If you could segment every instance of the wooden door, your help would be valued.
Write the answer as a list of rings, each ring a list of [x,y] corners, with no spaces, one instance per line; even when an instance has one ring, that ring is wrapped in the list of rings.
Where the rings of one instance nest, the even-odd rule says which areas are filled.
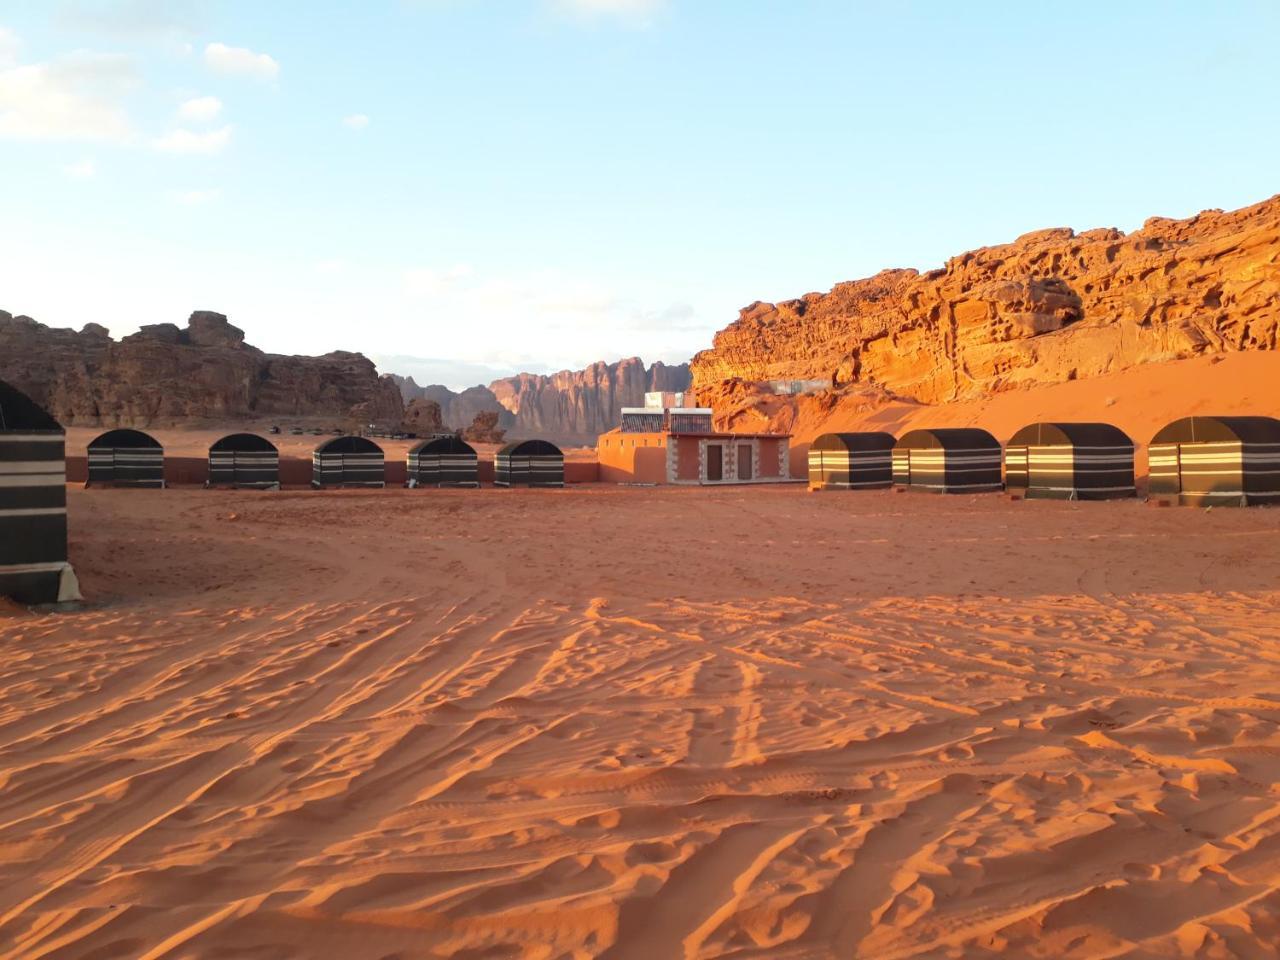
[[[743,444],[738,446],[737,451],[737,475],[739,480],[752,480],[752,447],[748,444]]]
[[[723,477],[723,446],[719,444],[707,444],[707,481],[721,481]]]

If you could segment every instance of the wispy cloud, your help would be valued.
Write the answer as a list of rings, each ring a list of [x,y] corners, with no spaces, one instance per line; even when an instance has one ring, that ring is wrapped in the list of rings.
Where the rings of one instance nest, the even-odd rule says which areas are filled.
[[[202,4],[196,0],[91,0],[61,0],[57,18],[59,26],[65,29],[90,32],[127,40],[158,40],[172,45],[180,38],[197,33],[203,27]]]
[[[352,130],[361,130],[367,127],[370,122],[370,118],[364,114],[353,114],[343,118],[342,124]]]
[[[68,177],[75,180],[86,180],[91,179],[96,176],[96,167],[92,158],[86,158],[76,162],[62,165],[62,172]]]
[[[184,206],[201,206],[212,202],[218,198],[220,194],[219,189],[192,189],[183,191],[170,191],[169,196],[172,201]]]
[[[198,132],[182,128],[176,129],[163,136],[153,140],[152,144],[155,149],[161,152],[176,154],[210,154],[219,152],[230,142],[232,127],[227,125],[215,130]]]
[[[222,101],[214,96],[202,96],[184,101],[179,107],[178,114],[180,118],[187,121],[200,123],[213,121],[221,112],[223,107]]]
[[[4,69],[17,64],[19,43],[17,35],[7,28],[0,26],[0,69]]]
[[[217,72],[229,75],[240,75],[266,80],[276,79],[279,74],[280,67],[276,60],[266,53],[258,53],[244,47],[233,47],[217,42],[207,44],[204,53],[205,64]]]
[[[667,0],[552,0],[555,7],[564,13],[581,18],[590,18],[611,17],[637,25],[646,26],[667,6]]]
[[[16,62],[17,42],[12,33],[6,30],[0,41],[0,137],[34,140],[79,140],[120,141],[130,138],[132,128],[124,103],[125,96],[139,84],[133,60],[124,55],[77,52],[39,63],[21,65]]]

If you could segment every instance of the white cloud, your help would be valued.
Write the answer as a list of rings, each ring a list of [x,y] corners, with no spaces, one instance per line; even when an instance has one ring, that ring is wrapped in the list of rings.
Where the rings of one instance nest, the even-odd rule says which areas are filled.
[[[7,28],[0,26],[0,70],[17,64],[19,42],[17,36]]]
[[[667,359],[679,343],[702,344],[707,325],[698,321],[690,305],[678,302],[659,305],[643,304],[598,281],[551,269],[495,274],[480,272],[465,264],[444,268],[419,267],[402,271],[402,305],[388,313],[450,319],[435,330],[433,348],[440,357],[467,357],[471,362],[512,370],[526,370],[548,360],[548,345],[554,344],[560,362],[577,367],[603,358],[614,359],[638,354],[648,360]]]
[[[186,100],[179,107],[178,114],[181,119],[198,123],[211,121],[219,115],[223,107],[222,101],[214,96],[204,96]]]
[[[204,59],[207,66],[220,73],[236,75],[243,75],[268,80],[275,79],[279,73],[279,64],[270,56],[264,53],[256,53],[246,48],[234,47],[215,42],[207,45],[204,52]]]
[[[62,29],[93,32],[126,40],[158,40],[171,44],[176,38],[197,33],[202,27],[203,19],[200,0],[61,0],[57,21]]]
[[[179,204],[186,206],[198,206],[207,204],[217,199],[221,192],[216,189],[192,189],[184,191],[171,191],[169,195],[170,199]]]
[[[370,121],[368,116],[364,114],[353,114],[343,118],[342,123],[349,128],[355,130],[361,130],[369,125]]]
[[[564,12],[581,17],[613,16],[645,26],[652,16],[660,12],[666,5],[667,0],[554,0],[556,6]]]
[[[196,132],[180,128],[152,141],[153,148],[161,152],[179,154],[209,154],[221,151],[231,139],[232,128],[229,124],[218,129],[205,132]]]
[[[131,134],[132,128],[122,100],[138,83],[132,59],[122,55],[77,52],[46,62],[0,68],[0,137],[34,140],[126,140]],[[12,56],[13,45],[10,39],[8,55],[0,51],[0,56]]]
[[[96,174],[96,167],[92,159],[87,158],[74,163],[65,164],[61,167],[65,175],[72,179],[79,180],[85,180],[92,179]]]

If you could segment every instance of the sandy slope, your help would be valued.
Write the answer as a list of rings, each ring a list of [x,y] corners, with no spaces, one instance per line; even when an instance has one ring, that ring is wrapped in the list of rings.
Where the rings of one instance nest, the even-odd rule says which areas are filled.
[[[889,494],[813,495],[795,489],[639,490],[588,487],[554,492],[277,493],[72,491],[73,551],[91,607],[70,616],[0,612],[0,955],[53,958],[774,957],[1204,957],[1271,956],[1280,937],[1280,510],[1216,511]]]

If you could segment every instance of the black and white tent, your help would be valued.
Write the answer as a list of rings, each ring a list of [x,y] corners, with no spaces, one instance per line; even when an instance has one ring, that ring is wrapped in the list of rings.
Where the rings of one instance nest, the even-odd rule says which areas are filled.
[[[830,489],[871,489],[891,486],[893,481],[892,453],[896,440],[891,434],[883,432],[855,432],[851,433],[828,433],[817,438],[811,445],[808,452],[809,489],[813,490]]]
[[[318,447],[313,453],[313,487],[385,487],[385,472],[384,453],[379,446],[366,438],[355,436],[344,436],[332,439]]]
[[[1134,479],[1134,442],[1122,431],[1113,425],[1102,423],[1035,423],[1021,429],[1005,445],[1005,479],[1007,489],[1019,492],[1028,498],[1095,500],[1132,497],[1136,494]]]
[[[55,603],[81,599],[77,579],[68,560],[66,492],[65,433],[56,420],[19,390],[0,380],[0,594],[25,604]]]
[[[911,431],[898,440],[893,451],[893,478],[895,484],[938,493],[968,493],[1000,490],[1002,486],[1000,444],[989,432],[977,428],[937,428]]]
[[[280,485],[279,456],[277,448],[268,440],[255,434],[239,433],[221,438],[210,447],[207,487],[228,486],[240,488],[278,489]]]
[[[88,485],[106,485],[125,487],[164,488],[164,453],[161,444],[145,433],[130,429],[116,429],[101,435],[88,445]]]
[[[478,462],[476,451],[459,437],[453,435],[425,440],[409,450],[407,461],[407,486],[479,487]]]
[[[547,441],[534,439],[507,444],[498,451],[495,460],[495,484],[499,486],[561,487],[564,483],[564,456],[559,448]]]
[[[1149,493],[1154,496],[1176,496],[1180,503],[1197,506],[1280,504],[1280,420],[1262,416],[1240,417],[1187,417],[1171,423],[1158,432],[1149,445]]]

